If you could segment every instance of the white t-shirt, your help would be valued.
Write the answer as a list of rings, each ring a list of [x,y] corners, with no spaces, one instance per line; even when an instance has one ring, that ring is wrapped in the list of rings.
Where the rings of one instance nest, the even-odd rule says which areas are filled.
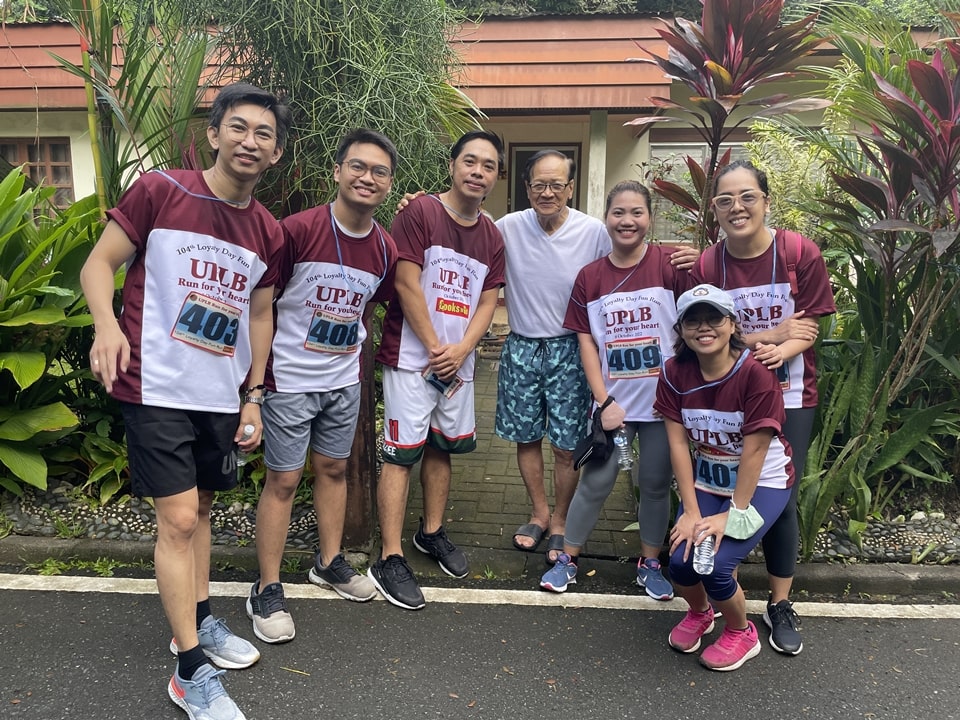
[[[504,239],[506,258],[506,278],[505,297],[510,329],[520,335],[532,338],[556,337],[571,334],[562,324],[579,269],[611,252],[611,242],[604,223],[571,207],[565,222],[552,234],[547,234],[538,222],[533,208],[511,213],[495,222]]]

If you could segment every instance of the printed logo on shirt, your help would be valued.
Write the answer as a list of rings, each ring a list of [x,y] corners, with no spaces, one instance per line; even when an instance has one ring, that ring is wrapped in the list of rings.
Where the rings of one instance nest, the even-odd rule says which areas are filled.
[[[436,304],[436,310],[441,313],[465,318],[469,318],[469,305],[465,303],[438,298]]]

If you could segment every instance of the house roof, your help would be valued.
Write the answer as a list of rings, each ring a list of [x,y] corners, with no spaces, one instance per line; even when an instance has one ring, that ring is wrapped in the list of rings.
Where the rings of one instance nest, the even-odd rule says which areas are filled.
[[[64,71],[52,55],[57,55],[79,65],[81,59],[78,33],[68,24],[9,24],[0,26],[0,108],[9,110],[60,109],[77,109],[86,107],[85,93],[82,80]]]
[[[452,40],[465,65],[455,82],[487,115],[558,113],[584,113],[591,110],[638,111],[650,108],[649,96],[670,97],[670,85],[657,65],[625,62],[629,58],[645,58],[642,47],[662,56],[667,54],[667,45],[655,31],[671,22],[669,18],[634,15],[585,15],[511,18],[487,18],[481,23],[464,23]],[[0,110],[29,110],[84,109],[86,102],[81,79],[63,70],[52,55],[58,55],[74,63],[80,64],[79,34],[66,23],[0,25]],[[935,31],[915,31],[915,38],[922,44],[936,38]],[[815,54],[836,54],[836,49],[825,44]]]
[[[658,18],[631,16],[603,17],[568,17],[493,19],[462,25],[453,41],[465,64],[456,83],[486,114],[555,112],[586,112],[592,109],[637,109],[650,106],[645,99],[652,95],[669,96],[669,86],[659,69],[651,65],[624,62],[627,58],[644,56],[636,42],[662,54],[667,47],[654,30],[664,22]],[[79,65],[81,58],[78,34],[69,24],[13,24],[0,27],[0,109],[84,109],[86,102],[81,79],[61,69],[53,54]]]
[[[456,84],[487,114],[503,114],[518,112],[584,112],[594,109],[638,109],[651,106],[646,98],[654,95],[670,97],[669,83],[657,66],[625,62],[628,58],[645,57],[638,44],[658,54],[666,54],[667,46],[655,30],[666,26],[661,18],[626,15],[622,16],[583,16],[506,18],[487,18],[480,25],[469,23],[462,26],[456,38],[465,67]]]

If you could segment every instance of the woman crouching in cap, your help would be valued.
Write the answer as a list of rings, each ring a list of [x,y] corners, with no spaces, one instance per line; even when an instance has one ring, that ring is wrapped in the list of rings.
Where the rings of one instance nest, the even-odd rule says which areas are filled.
[[[761,646],[755,625],[747,620],[744,594],[733,574],[739,564],[758,543],[786,506],[795,477],[788,444],[781,434],[785,416],[783,395],[775,375],[754,358],[745,346],[731,296],[712,285],[700,285],[682,294],[677,303],[678,317],[676,355],[667,362],[658,384],[655,409],[663,415],[681,504],[670,537],[670,574],[676,589],[690,606],[684,618],[670,633],[669,645],[685,654],[697,651],[701,644],[701,637],[714,629],[714,606],[724,614],[725,626],[718,640],[703,651],[699,661],[708,668],[721,671],[734,670],[759,653]],[[713,537],[715,557],[712,571],[701,576],[693,569],[694,547]]]

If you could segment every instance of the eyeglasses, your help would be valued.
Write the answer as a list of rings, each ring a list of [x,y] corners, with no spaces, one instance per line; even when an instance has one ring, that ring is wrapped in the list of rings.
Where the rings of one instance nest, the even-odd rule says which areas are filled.
[[[381,165],[370,166],[363,162],[357,159],[350,159],[345,162],[344,165],[354,177],[361,177],[370,172],[375,180],[380,181],[384,181],[389,180],[392,176],[392,171],[388,167]]]
[[[682,328],[686,330],[696,330],[701,324],[705,322],[712,328],[719,328],[728,318],[728,316],[719,314],[713,314],[705,316],[685,316],[681,321]]]
[[[544,193],[548,189],[555,194],[559,194],[565,190],[569,186],[572,181],[568,181],[565,183],[544,183],[540,182],[527,185],[533,193],[539,195]]]
[[[716,209],[724,211],[730,210],[738,199],[742,207],[747,208],[753,207],[761,200],[766,198],[767,194],[760,192],[750,191],[746,191],[733,195],[721,195],[713,198],[713,204]]]
[[[244,142],[252,130],[246,124],[238,122],[230,122],[223,125],[226,129],[228,136],[233,140],[237,142]],[[257,127],[252,129],[255,141],[260,146],[268,146],[276,143],[277,137],[274,131],[269,128],[261,127]]]

